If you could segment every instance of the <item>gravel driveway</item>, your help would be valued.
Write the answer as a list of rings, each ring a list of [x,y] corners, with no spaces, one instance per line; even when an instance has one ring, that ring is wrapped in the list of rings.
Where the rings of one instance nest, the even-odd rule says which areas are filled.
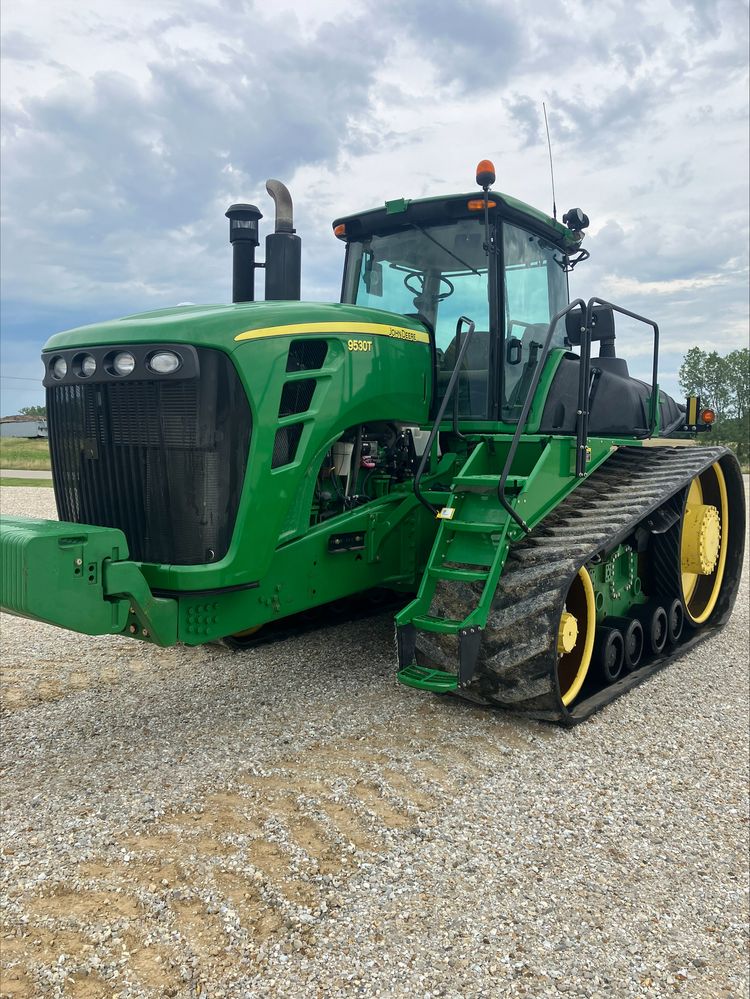
[[[748,996],[748,569],[730,626],[659,675],[571,732],[406,690],[394,683],[392,622],[388,614],[239,654],[217,647],[162,650],[119,638],[88,638],[9,616],[2,616],[3,745],[2,997],[312,997],[685,996],[713,999]],[[54,503],[50,489],[4,488],[2,512],[53,517]]]

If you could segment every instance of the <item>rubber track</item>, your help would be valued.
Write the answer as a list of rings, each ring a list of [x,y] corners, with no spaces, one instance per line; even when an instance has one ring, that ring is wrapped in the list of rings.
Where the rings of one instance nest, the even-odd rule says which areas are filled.
[[[556,643],[558,624],[567,592],[580,567],[628,538],[639,524],[672,497],[678,497],[696,475],[730,452],[720,447],[621,448],[580,486],[524,540],[516,544],[511,550],[492,605],[474,681],[459,696],[537,718],[569,725],[578,723],[655,672],[725,622],[734,600],[738,576],[724,612],[716,615],[716,625],[685,633],[685,640],[667,654],[651,660],[616,683],[601,690],[585,689],[570,710],[563,706],[558,692]],[[478,593],[477,584],[450,584],[442,581],[428,613],[461,620],[475,607]],[[458,661],[458,637],[419,631],[416,662],[455,672]]]

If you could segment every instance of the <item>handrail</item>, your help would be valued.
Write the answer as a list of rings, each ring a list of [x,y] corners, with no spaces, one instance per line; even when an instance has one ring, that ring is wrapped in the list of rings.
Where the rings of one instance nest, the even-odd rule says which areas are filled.
[[[589,301],[586,307],[586,315],[581,334],[581,368],[579,378],[579,395],[578,404],[579,418],[577,430],[576,463],[576,475],[581,478],[585,473],[585,458],[588,435],[591,353],[591,334],[593,313],[595,306],[600,305],[650,326],[653,330],[654,340],[651,395],[649,406],[649,433],[653,435],[658,425],[658,374],[659,328],[656,322],[643,316],[594,296]]]
[[[529,533],[530,529],[524,520],[510,504],[505,494],[505,486],[519,442],[524,430],[530,408],[533,401],[545,362],[549,352],[553,335],[558,322],[575,308],[580,307],[583,315],[587,307],[585,302],[581,299],[576,299],[554,316],[549,325],[542,351],[537,363],[531,383],[528,389],[500,479],[497,493],[499,501],[505,510],[525,533]]]
[[[413,491],[418,501],[435,515],[439,512],[421,493],[420,483],[432,450],[432,446],[437,435],[445,412],[460,375],[460,367],[475,329],[475,323],[467,317],[462,316],[457,320],[456,331],[456,338],[460,346],[457,352],[456,361],[443,397],[418,465],[413,484]],[[465,339],[461,342],[461,330],[464,323],[469,324]],[[457,412],[454,408],[454,426],[457,422]]]

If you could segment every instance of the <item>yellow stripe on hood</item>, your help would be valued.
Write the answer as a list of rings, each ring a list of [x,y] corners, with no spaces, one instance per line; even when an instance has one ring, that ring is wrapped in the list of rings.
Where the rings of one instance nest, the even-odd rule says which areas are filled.
[[[235,336],[235,341],[253,340],[277,336],[312,335],[341,334],[347,336],[364,335],[383,336],[403,341],[425,343],[429,343],[429,336],[427,332],[392,325],[358,322],[340,322],[318,322],[284,325],[247,330]]]

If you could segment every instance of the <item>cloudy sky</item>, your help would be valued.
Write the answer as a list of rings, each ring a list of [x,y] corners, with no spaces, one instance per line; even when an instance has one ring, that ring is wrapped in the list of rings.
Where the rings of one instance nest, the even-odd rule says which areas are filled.
[[[695,344],[727,351],[748,341],[748,4],[742,0],[548,0],[536,4],[511,0],[367,0],[274,0],[273,4],[242,0],[5,0],[2,30],[2,416],[42,399],[38,352],[49,334],[72,326],[181,302],[228,302],[230,259],[224,210],[232,201],[252,201],[272,217],[263,181],[274,176],[290,185],[303,244],[303,298],[337,300],[343,247],[331,236],[331,218],[400,196],[417,197],[472,189],[475,162],[487,156],[497,164],[497,188],[549,211],[551,201],[541,102],[547,103],[554,150],[558,208],[583,207],[593,220],[586,243],[593,257],[574,274],[573,293],[608,297],[659,320],[664,341],[662,385],[676,392],[676,369],[685,350]],[[637,372],[647,370],[649,347],[642,333],[631,332],[626,352]]]

